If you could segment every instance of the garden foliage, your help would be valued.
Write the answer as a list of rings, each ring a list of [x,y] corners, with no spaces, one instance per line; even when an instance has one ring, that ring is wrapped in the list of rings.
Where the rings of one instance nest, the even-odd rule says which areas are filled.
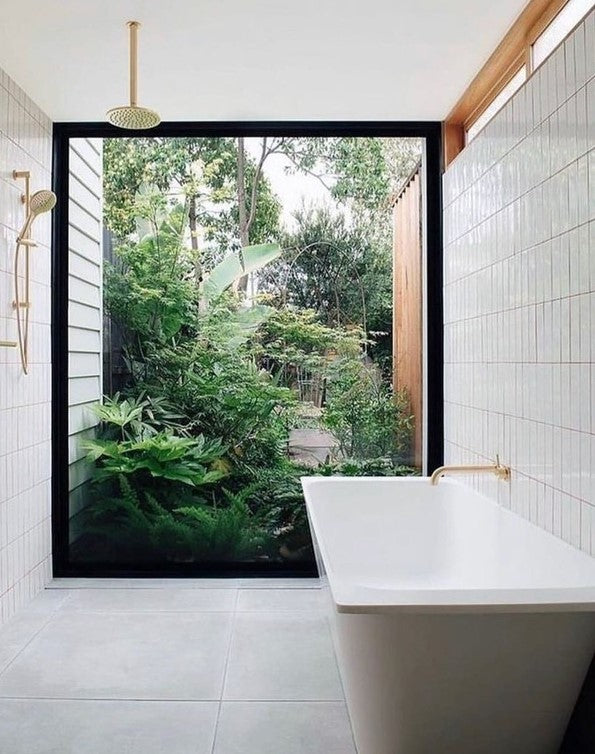
[[[274,147],[291,159],[296,170],[311,172],[321,165],[343,171],[333,188],[335,201],[349,201],[355,225],[323,209],[301,212],[293,235],[282,231],[276,197],[255,162],[248,158],[244,177],[256,203],[250,248],[241,249],[234,240],[234,167],[238,152],[233,139],[180,140],[138,139],[106,142],[106,221],[114,236],[113,262],[105,264],[104,307],[122,342],[124,388],[98,405],[99,431],[85,445],[94,476],[75,551],[78,559],[125,564],[153,564],[211,561],[310,561],[312,553],[299,477],[305,474],[388,475],[407,474],[412,426],[406,395],[393,393],[385,364],[390,333],[390,242],[369,228],[370,218],[387,211],[384,202],[390,190],[386,162],[378,145],[281,139]],[[313,469],[291,459],[288,444],[291,429],[311,425],[334,436],[335,448],[325,463]],[[321,386],[321,401],[305,419],[298,386],[305,375]],[[260,295],[250,300],[241,284],[249,272],[259,274]],[[173,183],[180,188],[174,200],[167,195]],[[197,242],[196,226],[204,228],[201,244]],[[371,176],[369,166],[383,170]]]

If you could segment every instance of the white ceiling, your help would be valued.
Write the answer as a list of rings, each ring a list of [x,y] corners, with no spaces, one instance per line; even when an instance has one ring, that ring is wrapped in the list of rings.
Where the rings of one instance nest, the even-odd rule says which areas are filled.
[[[0,65],[53,120],[102,121],[107,108],[127,102],[127,19],[141,20],[139,103],[158,110],[164,120],[305,119],[351,119],[442,120],[525,5],[526,0],[267,0],[52,0],[43,3],[29,0],[0,0]]]

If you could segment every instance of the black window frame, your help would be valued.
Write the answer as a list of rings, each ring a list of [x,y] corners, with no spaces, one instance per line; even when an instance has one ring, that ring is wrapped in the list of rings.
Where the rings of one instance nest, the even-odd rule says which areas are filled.
[[[292,563],[283,568],[276,564],[244,567],[240,564],[230,564],[230,569],[215,565],[186,565],[155,570],[135,570],[91,564],[72,563],[69,558],[68,370],[68,264],[69,202],[69,139],[89,138],[237,136],[254,137],[270,136],[372,137],[419,138],[425,140],[426,222],[426,328],[424,345],[426,357],[426,456],[428,474],[443,463],[444,428],[443,384],[443,299],[442,174],[442,126],[440,122],[425,121],[184,121],[163,123],[151,130],[125,131],[104,122],[61,122],[53,124],[53,187],[58,199],[52,222],[52,323],[51,331],[52,371],[52,557],[54,577],[199,577],[264,575],[269,576],[316,576],[312,566],[301,568]]]

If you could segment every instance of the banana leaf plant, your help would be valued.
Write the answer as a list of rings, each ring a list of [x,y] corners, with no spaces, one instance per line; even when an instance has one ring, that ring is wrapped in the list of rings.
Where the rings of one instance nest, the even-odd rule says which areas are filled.
[[[239,251],[228,254],[222,261],[213,268],[205,282],[202,293],[204,300],[211,301],[219,296],[244,276],[259,270],[276,260],[282,253],[281,247],[277,243],[254,245],[245,247]]]

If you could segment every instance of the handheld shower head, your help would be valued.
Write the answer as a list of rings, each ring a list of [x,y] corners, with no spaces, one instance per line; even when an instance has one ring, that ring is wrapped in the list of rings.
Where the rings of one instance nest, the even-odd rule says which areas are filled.
[[[57,199],[55,193],[49,190],[39,190],[31,195],[29,202],[29,210],[24,224],[18,236],[18,240],[21,241],[27,237],[34,219],[39,215],[52,210],[56,203]]]
[[[28,374],[28,356],[30,309],[31,305],[30,294],[30,250],[37,245],[30,237],[31,226],[38,215],[49,212],[53,209],[57,201],[56,195],[50,190],[40,190],[30,195],[30,171],[13,170],[13,179],[23,179],[25,183],[25,190],[21,198],[25,208],[26,215],[24,224],[17,238],[14,259],[14,293],[13,308],[16,314],[18,340],[21,362],[24,373]],[[19,265],[20,256],[23,251],[25,256],[24,269]]]
[[[39,190],[32,195],[30,199],[30,204],[29,209],[30,213],[34,218],[38,215],[52,210],[56,204],[57,198],[53,191],[49,190]]]

